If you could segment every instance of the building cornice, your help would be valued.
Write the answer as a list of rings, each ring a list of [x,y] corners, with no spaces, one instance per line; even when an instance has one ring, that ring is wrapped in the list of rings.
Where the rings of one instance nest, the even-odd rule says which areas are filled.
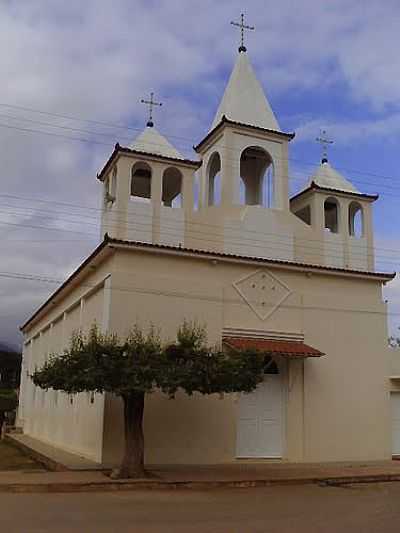
[[[67,290],[71,288],[73,283],[79,281],[83,277],[84,277],[96,267],[104,258],[103,254],[107,255],[108,241],[108,237],[105,237],[104,239],[95,249],[79,266],[56,290],[34,313],[19,329],[23,332],[29,326],[33,324],[50,305],[56,305],[58,297],[62,298]]]
[[[317,184],[313,181],[307,188],[293,196],[290,200],[290,203],[312,192],[316,191],[329,194],[333,194],[346,197],[352,197],[362,199],[370,202],[374,202],[379,198],[379,194],[368,194],[351,191],[347,191],[343,190],[330,188],[326,187],[322,187]]]
[[[238,122],[230,120],[224,115],[219,123],[201,140],[199,144],[193,147],[196,152],[200,153],[202,149],[214,136],[218,134],[225,125],[237,127],[248,131],[266,133],[291,141],[295,137],[295,133],[288,133],[282,132],[275,130],[267,129],[260,127]]]
[[[267,265],[272,268],[302,272],[308,275],[316,274],[368,279],[384,283],[393,280],[397,273],[390,273],[372,272],[317,265],[292,261],[255,257],[233,254],[165,245],[115,239],[111,238],[106,234],[103,241],[93,252],[75,271],[19,329],[24,332],[39,319],[49,306],[57,303],[57,298],[62,298],[66,292],[95,268],[117,249],[136,251],[173,256],[187,257],[218,262],[253,265]]]
[[[136,156],[149,160],[154,160],[166,163],[171,163],[177,165],[177,164],[197,169],[201,166],[202,162],[188,159],[183,159],[164,156],[157,154],[148,152],[144,152],[121,146],[117,143],[112,153],[100,172],[97,175],[97,180],[104,181],[105,177],[111,166],[114,162],[117,157],[121,154]]]
[[[392,280],[396,275],[396,273],[387,273],[356,270],[337,267],[332,267],[308,263],[285,260],[266,258],[240,255],[221,252],[210,251],[180,247],[175,246],[123,240],[109,238],[108,242],[111,247],[120,248],[139,249],[156,253],[163,253],[171,255],[187,256],[234,263],[257,264],[269,265],[276,268],[318,273],[363,278],[368,278],[385,282]]]

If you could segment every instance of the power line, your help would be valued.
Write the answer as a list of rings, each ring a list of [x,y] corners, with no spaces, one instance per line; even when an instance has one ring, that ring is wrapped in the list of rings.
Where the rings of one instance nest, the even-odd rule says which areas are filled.
[[[40,125],[71,131],[93,135],[97,135],[107,137],[111,137],[115,140],[115,134],[100,132],[78,128],[71,127],[48,122],[39,121],[23,117],[21,117],[5,114],[0,114],[0,118],[7,118],[18,121],[22,122],[27,122]],[[130,141],[132,141],[132,139],[125,137],[118,137]]]
[[[146,289],[142,287],[116,286],[111,285],[108,290],[119,292],[130,293],[148,294],[162,296],[181,298],[189,300],[197,300],[206,301],[210,303],[221,303],[221,298],[205,295],[197,295],[180,291],[169,291],[154,289]],[[366,314],[396,316],[400,316],[400,311],[391,311],[391,312],[357,308],[343,307],[308,305],[297,305],[284,303],[279,306],[287,309],[310,310],[361,313]],[[0,272],[0,277],[19,280],[34,281],[52,284],[58,284],[62,282],[53,278],[31,274],[3,272]],[[81,283],[80,286],[88,289],[97,288],[100,284]],[[225,298],[224,303],[237,303],[239,298]]]
[[[0,123],[0,128],[14,129],[21,132],[30,133],[35,133],[75,141],[105,146],[109,147],[111,150],[111,143],[107,143],[96,140],[79,137],[74,137],[52,132],[51,132],[29,128],[20,127],[8,124]],[[370,187],[375,184],[367,181],[363,181],[357,178],[353,178],[353,181]],[[287,177],[290,181],[298,181],[304,183],[308,180],[302,176],[301,178],[296,178],[292,176]],[[384,185],[385,188],[394,191],[400,190],[398,187],[392,187],[388,185]],[[302,166],[312,166],[315,170],[316,166],[315,163],[308,163],[302,162]],[[380,195],[387,195],[391,197],[398,196],[388,192],[383,191]],[[398,180],[394,177],[385,177],[384,179]],[[103,135],[102,133],[94,132],[90,132],[94,135]],[[301,162],[301,160],[288,158],[288,160]],[[225,157],[225,160],[237,161],[233,159]],[[73,130],[80,131],[86,131],[73,128]],[[378,188],[382,189],[382,184],[380,184]],[[156,142],[154,146],[159,146]],[[222,148],[222,146],[218,146],[218,148]],[[273,178],[277,178],[276,174]],[[55,125],[53,127],[60,127]],[[362,174],[362,171],[358,172]],[[276,160],[280,158],[275,158]]]
[[[142,131],[143,128],[137,128],[130,126],[120,124],[110,123],[105,121],[101,121],[79,117],[68,115],[61,114],[52,112],[25,107],[11,104],[4,103],[0,103],[0,106],[9,108],[14,109],[22,110],[44,115],[51,116],[64,119],[90,123],[98,125],[120,129],[136,131]]]
[[[239,237],[215,239],[212,235],[198,230],[192,230],[192,233],[196,233],[207,236],[204,238],[196,236],[191,236],[197,241],[202,241],[219,246],[223,244],[229,245],[233,247],[250,245],[252,249],[256,248],[261,250],[259,257],[265,256],[266,248],[269,245],[273,246],[273,251],[282,255],[282,259],[287,259],[287,255],[293,251],[294,245],[286,240],[284,241],[278,239],[272,240],[265,239],[261,240],[247,238],[243,241]],[[325,258],[327,254],[317,246],[302,245],[303,250],[311,250],[309,253],[314,256]],[[386,265],[393,265],[398,266],[400,262],[394,257],[381,255],[376,257],[377,261]],[[360,250],[353,250],[351,255],[354,260],[358,255],[362,259],[369,257],[374,254],[362,249],[360,244]],[[340,244],[333,243],[329,243],[328,249],[329,257],[342,261],[344,257],[342,253],[338,255],[332,253],[332,248],[340,247]],[[178,231],[167,231],[163,230],[163,236],[170,236],[178,241],[181,236]],[[136,222],[131,224],[131,229],[135,229],[139,226],[147,226],[150,230],[152,226],[151,222],[145,223]],[[84,233],[70,230],[46,227],[41,227],[46,230],[65,231],[73,233]],[[0,221],[0,224],[12,225],[10,223]],[[324,243],[324,241],[316,241],[311,241],[317,243],[319,242]],[[144,231],[140,227],[137,232]],[[86,222],[86,225],[94,225]],[[87,235],[95,235],[87,232]],[[396,250],[392,251],[396,253],[400,252]],[[126,227],[126,224],[120,227]],[[257,242],[262,244],[257,245]]]
[[[21,110],[67,120],[71,120],[79,122],[85,122],[100,126],[133,131],[140,132],[144,129],[142,128],[96,120],[57,113],[5,103],[0,103],[0,106],[12,109]],[[374,173],[364,170],[351,169],[347,167],[339,166],[336,168],[359,174],[368,175],[376,178],[383,179],[398,180],[395,177]],[[51,127],[57,127],[65,129],[70,129],[95,135],[102,135],[102,133],[64,126],[48,123],[42,123],[42,125],[47,125]],[[184,141],[192,147],[197,141],[187,137],[173,135],[166,132],[165,135],[170,138],[173,138]],[[315,169],[316,163],[295,158],[288,158],[292,161],[302,163]],[[39,121],[24,117],[18,116],[2,115],[17,120],[25,120],[34,123],[40,123]],[[234,148],[222,145],[219,147],[236,151]],[[91,142],[87,139],[83,139],[82,142]],[[41,131],[36,131],[39,133],[46,133]],[[79,140],[81,139],[71,138],[73,140]],[[109,145],[104,143],[104,145]]]
[[[73,137],[57,133],[54,133],[40,130],[36,130],[29,128],[24,128],[0,123],[0,128],[15,129],[15,130],[27,133],[35,133],[81,142],[105,146],[111,148],[110,143],[106,143],[93,139],[89,139],[78,137]],[[391,198],[396,197],[400,197],[400,195],[396,195],[391,192],[390,191],[395,191],[400,190],[400,188],[386,185],[384,187],[389,190],[389,191],[388,192],[384,191],[379,194],[382,196],[388,196]],[[292,172],[292,176],[287,176],[288,180],[293,181],[297,181],[301,183],[305,184],[307,180],[305,177],[297,178],[293,176],[293,170]],[[366,182],[358,179],[352,180],[365,185],[370,186],[375,185],[370,182]],[[279,178],[275,172],[274,179]],[[229,160],[229,157],[224,159]],[[383,185],[380,185],[381,190]],[[232,159],[231,159],[231,161],[237,161]],[[395,179],[394,177],[390,179]],[[315,168],[315,165],[312,166]]]
[[[198,227],[209,227],[210,231],[215,229],[215,225],[201,222],[186,221],[186,226],[192,227],[191,234],[203,235],[207,238],[196,237],[199,240],[209,241],[218,243],[229,242],[234,245],[259,243],[263,246],[254,245],[259,248],[264,248],[268,243],[277,244],[282,244],[289,249],[292,249],[292,244],[287,242],[292,238],[290,235],[240,228],[228,224],[224,224],[224,228],[240,234],[235,239],[234,235],[228,238],[215,239],[213,234],[199,229],[192,229]],[[109,217],[106,221],[112,228],[116,229],[120,228],[141,231],[141,227],[151,228],[154,219],[159,218],[149,214],[144,213],[140,216],[149,220],[148,222],[144,221],[131,221],[127,218]],[[93,216],[89,214],[83,215],[71,213],[66,216],[79,217],[79,220],[71,220],[58,216],[58,219],[65,221],[69,224],[82,224],[82,220],[88,219],[91,222],[85,221],[85,225],[96,228],[100,228],[100,222]],[[319,246],[312,246],[315,244],[327,245],[326,240],[314,239],[305,239],[296,237],[297,242],[302,241],[307,244],[302,245],[302,249],[319,250]],[[163,233],[169,235],[179,238],[180,234],[175,224],[163,221]],[[374,251],[382,251],[399,254],[400,250],[391,248],[374,247]],[[353,248],[359,247],[360,251],[354,251],[356,255],[365,255],[363,244],[360,240],[360,243],[353,243]],[[328,244],[329,248],[341,250],[344,244],[332,242]],[[17,209],[29,209],[35,212],[46,213],[55,213],[59,215],[59,212],[41,210],[33,208],[26,208],[22,207]],[[258,235],[263,237],[261,240],[246,236],[244,241],[242,238],[243,233],[247,235]],[[7,212],[13,216],[20,216],[19,212],[11,211]],[[59,231],[68,231],[64,228],[60,228]],[[266,239],[265,236],[271,236],[273,239]],[[379,257],[385,257],[383,254]]]

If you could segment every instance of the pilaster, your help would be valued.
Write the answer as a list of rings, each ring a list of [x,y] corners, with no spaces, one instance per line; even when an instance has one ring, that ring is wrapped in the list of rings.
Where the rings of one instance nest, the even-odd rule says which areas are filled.
[[[151,196],[152,212],[152,221],[143,221],[147,223],[149,222],[152,223],[152,243],[160,243],[160,217],[162,198],[162,193],[163,167],[157,163],[152,166]]]

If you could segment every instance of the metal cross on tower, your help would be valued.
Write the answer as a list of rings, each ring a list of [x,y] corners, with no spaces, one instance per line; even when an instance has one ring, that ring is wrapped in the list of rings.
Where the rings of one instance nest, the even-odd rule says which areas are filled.
[[[320,136],[316,138],[316,141],[321,144],[322,152],[321,164],[322,163],[327,163],[328,161],[328,146],[334,143],[334,141],[327,138],[327,134],[326,130],[322,129],[321,128],[320,135]]]
[[[241,14],[241,21],[240,23],[232,21],[231,25],[239,27],[241,31],[241,44],[239,48],[239,52],[246,52],[247,50],[244,44],[244,31],[247,30],[255,30],[255,27],[253,26],[246,25],[244,22],[244,14]]]
[[[154,94],[152,91],[150,94],[150,100],[142,99],[141,98],[141,103],[145,104],[149,106],[149,119],[147,123],[147,127],[152,127],[154,126],[153,119],[153,107],[156,106],[162,106],[162,103],[156,102],[154,99]]]

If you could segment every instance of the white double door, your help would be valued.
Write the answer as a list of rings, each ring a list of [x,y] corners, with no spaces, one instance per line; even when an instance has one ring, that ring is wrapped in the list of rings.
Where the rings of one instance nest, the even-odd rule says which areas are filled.
[[[264,380],[253,393],[241,394],[239,401],[237,428],[237,458],[281,458],[283,454],[283,396],[282,377],[278,374],[265,375]]]
[[[400,455],[400,392],[391,392],[391,401],[392,423],[392,451],[393,455]]]

